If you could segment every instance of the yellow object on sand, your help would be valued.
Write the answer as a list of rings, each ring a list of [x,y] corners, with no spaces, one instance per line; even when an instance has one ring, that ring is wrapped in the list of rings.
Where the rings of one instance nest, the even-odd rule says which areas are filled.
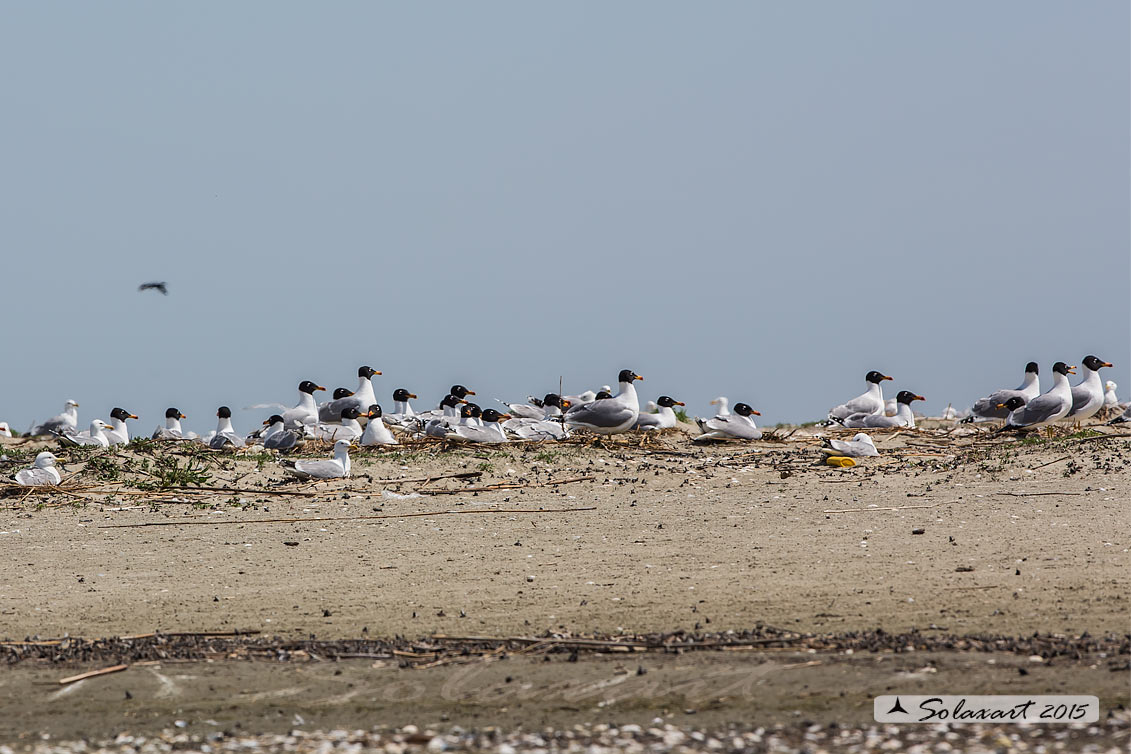
[[[829,456],[825,459],[827,464],[834,467],[849,468],[856,466],[857,462],[853,458],[844,456]]]

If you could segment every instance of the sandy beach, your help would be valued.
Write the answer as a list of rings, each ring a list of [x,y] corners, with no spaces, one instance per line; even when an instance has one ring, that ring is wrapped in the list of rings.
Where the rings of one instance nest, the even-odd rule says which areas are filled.
[[[433,443],[354,454],[353,478],[315,484],[288,482],[274,457],[144,443],[99,455],[66,450],[64,492],[31,495],[5,488],[0,533],[10,565],[0,586],[0,620],[9,662],[0,679],[11,710],[0,736],[28,747],[40,737],[109,739],[119,734],[209,736],[240,722],[242,734],[387,726],[395,738],[400,726],[495,726],[505,730],[564,729],[596,720],[646,726],[657,717],[680,726],[779,725],[785,741],[806,724],[871,727],[871,696],[896,688],[906,693],[1083,693],[1099,695],[1104,711],[1127,706],[1130,438],[1060,431],[1060,438],[1017,440],[939,426],[874,434],[882,455],[845,470],[818,464],[814,433],[851,434],[814,428],[781,428],[770,441],[697,447],[683,429],[588,443],[474,446]],[[1114,715],[1091,739],[1126,742],[1127,718]],[[59,687],[61,677],[118,664],[128,670]],[[3,472],[12,474],[34,446],[9,442]],[[134,637],[105,652],[60,640]],[[176,489],[186,473],[221,491]],[[721,694],[691,680],[713,677],[736,690]],[[351,653],[334,642],[378,642]],[[516,676],[528,685],[521,695],[506,692]]]

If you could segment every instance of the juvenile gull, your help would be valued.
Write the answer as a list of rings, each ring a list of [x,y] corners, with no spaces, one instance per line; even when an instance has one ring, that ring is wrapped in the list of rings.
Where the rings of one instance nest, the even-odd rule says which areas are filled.
[[[885,404],[882,391],[881,381],[894,379],[877,371],[870,371],[866,376],[867,389],[864,393],[849,401],[833,408],[829,412],[829,419],[844,419],[853,414],[859,413],[868,414],[883,414]]]
[[[740,402],[735,404],[734,411],[725,415],[717,415],[713,418],[706,420],[696,420],[703,433],[692,440],[696,442],[701,442],[715,440],[756,440],[762,438],[762,432],[756,425],[753,416],[761,416],[760,412],[754,410],[746,403]]]
[[[61,475],[54,465],[57,459],[52,453],[45,451],[38,454],[32,467],[19,471],[14,477],[17,484],[24,486],[51,486],[58,485],[61,481]]]
[[[1008,412],[1001,408],[1010,398],[1019,397],[1026,403],[1040,395],[1039,375],[1039,369],[1036,362],[1029,362],[1026,366],[1023,383],[1013,390],[1005,389],[999,390],[975,402],[971,415],[963,421],[969,423],[977,420],[1000,419],[1007,418]]]
[[[565,415],[566,423],[574,426],[583,427],[599,434],[614,434],[626,431],[634,425],[639,415],[639,402],[633,381],[644,379],[629,369],[624,369],[618,374],[619,392],[614,396],[571,408]]]

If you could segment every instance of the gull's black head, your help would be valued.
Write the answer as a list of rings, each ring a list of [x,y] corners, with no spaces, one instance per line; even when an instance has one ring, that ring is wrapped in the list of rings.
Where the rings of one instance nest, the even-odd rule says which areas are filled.
[[[359,378],[369,379],[376,375],[381,375],[381,371],[375,370],[368,366],[361,366],[358,370],[358,374]]]
[[[407,389],[399,388],[393,392],[393,400],[396,402],[406,402],[410,399],[415,399],[418,397],[414,394],[410,393]]]
[[[468,404],[464,404],[460,409],[460,416],[463,418],[470,418],[474,415],[473,412],[473,407]]]
[[[623,383],[630,383],[636,380],[644,380],[641,376],[629,369],[620,370],[618,377],[618,382]]]
[[[165,415],[166,418],[175,419],[180,419],[187,418],[179,410],[179,409],[171,407],[166,410]]]
[[[1035,375],[1039,374],[1039,368],[1037,362],[1030,361],[1026,366],[1025,373],[1031,373]]]
[[[659,397],[656,402],[658,406],[670,408],[677,405],[682,406],[686,405],[682,402],[676,401],[670,397],[665,395]]]
[[[368,414],[369,418],[374,419],[379,418],[384,414],[380,405],[375,403],[370,405],[368,410]]]
[[[608,399],[613,397],[609,392],[601,390],[595,394],[595,400],[599,400]]]
[[[450,394],[462,399],[469,395],[475,395],[475,392],[460,384],[456,384],[451,387]]]
[[[1011,412],[1016,410],[1026,404],[1025,399],[1019,396],[1014,396],[1009,399],[1003,404],[998,404],[998,408],[1005,408]]]
[[[505,417],[509,418],[509,415],[500,414],[497,410],[488,408],[482,412],[482,421],[490,423],[496,422]]]
[[[866,375],[866,381],[877,384],[883,381],[888,380],[892,380],[892,377],[884,375],[883,373],[873,370]]]
[[[351,406],[346,408],[342,411],[341,415],[343,419],[352,419],[357,420],[360,416],[360,412],[358,408],[354,406]]]
[[[217,412],[217,416],[220,418],[226,418],[230,419],[232,415],[230,407],[225,406],[220,406]]]
[[[1074,374],[1073,368],[1062,362],[1057,361],[1054,365],[1052,369],[1053,372],[1066,376],[1070,374]]]
[[[454,408],[461,403],[466,403],[466,401],[454,394],[449,394],[441,401],[440,406],[443,407],[449,407]]]
[[[130,419],[138,419],[138,417],[119,407],[115,407],[110,413],[110,417],[123,421]]]
[[[897,393],[897,402],[910,405],[909,404],[916,400],[925,400],[925,398],[910,391],[904,390]]]
[[[317,391],[323,391],[326,389],[309,380],[304,380],[299,385],[299,391],[305,393],[312,394]]]
[[[284,419],[279,415],[276,414],[269,417],[263,424],[269,426],[273,425],[277,423],[283,423]]]
[[[541,401],[534,404],[544,408],[544,407],[551,406],[561,407],[561,398],[558,394],[550,393],[545,395]]]
[[[467,404],[473,411],[475,416],[479,416],[483,409],[477,404],[473,402],[467,402]]]
[[[1082,362],[1084,366],[1093,371],[1097,371],[1101,368],[1106,367],[1112,367],[1112,364],[1104,361],[1093,355],[1089,355],[1084,358]]]
[[[739,402],[734,406],[734,413],[739,414],[737,415],[748,417],[753,414],[754,415],[761,416],[760,412],[754,410],[747,404]]]
[[[332,394],[332,399],[336,400],[351,396],[352,396],[354,392],[344,387],[339,387],[334,390]]]

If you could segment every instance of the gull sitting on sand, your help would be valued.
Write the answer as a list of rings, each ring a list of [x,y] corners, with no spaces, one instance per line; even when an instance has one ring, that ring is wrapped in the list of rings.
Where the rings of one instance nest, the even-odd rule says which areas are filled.
[[[110,414],[110,429],[106,431],[106,435],[111,445],[128,444],[130,440],[128,427],[126,423],[128,419],[138,420],[138,416],[128,412],[120,407],[115,407]]]
[[[156,428],[151,436],[152,440],[182,440],[186,438],[180,423],[180,420],[187,417],[174,407],[169,407],[165,413],[165,426]]]
[[[340,439],[335,442],[332,459],[326,460],[300,460],[284,466],[284,470],[302,479],[325,479],[346,478],[350,476],[351,467],[349,453],[351,446],[350,440]]]
[[[262,443],[265,449],[277,450],[281,452],[286,452],[302,446],[305,442],[304,436],[299,432],[285,428],[285,423],[281,415],[275,414],[263,423],[268,427],[262,437]]]
[[[230,408],[226,406],[220,406],[217,412],[218,422],[216,431],[208,440],[209,447],[216,450],[221,450],[228,447],[241,448],[245,446],[245,439],[237,434],[232,425]]]
[[[673,406],[685,406],[685,403],[675,400],[669,396],[664,395],[659,397],[656,402],[658,413],[640,413],[634,428],[644,430],[657,430],[674,428],[678,422]]]
[[[897,407],[895,415],[865,414],[861,413],[853,414],[840,422],[847,428],[885,428],[898,427],[915,428],[915,417],[910,405],[914,400],[926,400],[923,396],[905,390],[899,392],[896,398]]]
[[[110,427],[100,419],[93,419],[87,432],[79,433],[69,430],[63,430],[60,434],[61,439],[67,443],[80,446],[103,447],[109,447],[110,442],[105,433]]]
[[[45,451],[38,454],[32,467],[19,471],[14,477],[17,484],[24,486],[51,486],[58,485],[61,481],[61,475],[54,465],[57,459],[51,452]]]
[[[596,434],[614,434],[624,432],[632,428],[639,415],[639,401],[633,382],[644,379],[628,368],[618,374],[619,392],[613,396],[570,408],[564,417],[567,424],[588,429]]]
[[[759,440],[762,436],[762,432],[756,425],[753,416],[760,416],[760,412],[753,410],[748,404],[740,402],[735,405],[734,412],[723,415],[717,415],[713,418],[708,420],[697,419],[698,425],[704,433],[692,439],[696,442],[702,442],[716,440]]]
[[[867,457],[879,455],[874,443],[869,435],[863,432],[855,434],[851,440],[826,439],[826,447],[820,448],[820,452],[827,456]]]
[[[883,415],[885,403],[880,382],[893,379],[877,371],[870,371],[866,376],[867,389],[864,393],[850,400],[831,409],[828,415],[830,420],[844,419],[858,413]]]
[[[359,444],[366,447],[381,445],[395,445],[399,443],[383,420],[383,411],[379,404],[370,404],[367,414],[369,421],[361,437]]]

